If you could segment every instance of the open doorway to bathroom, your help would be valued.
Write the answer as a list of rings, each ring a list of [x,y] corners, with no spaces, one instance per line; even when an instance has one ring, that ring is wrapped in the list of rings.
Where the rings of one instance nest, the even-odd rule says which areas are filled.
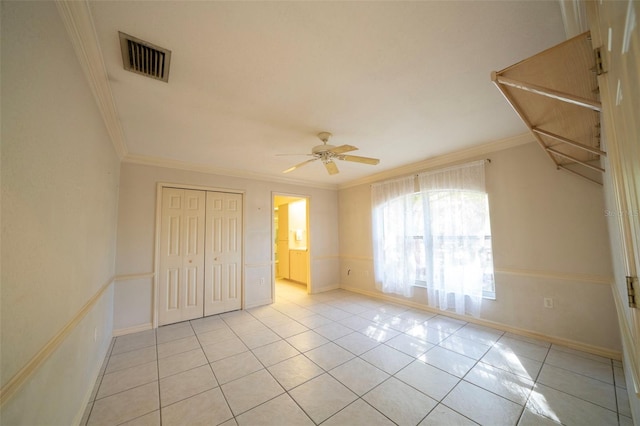
[[[310,291],[309,246],[309,201],[308,197],[285,194],[279,194],[273,193],[273,265],[274,300],[277,300],[279,294],[285,294],[289,295],[293,292],[298,292],[307,295]]]

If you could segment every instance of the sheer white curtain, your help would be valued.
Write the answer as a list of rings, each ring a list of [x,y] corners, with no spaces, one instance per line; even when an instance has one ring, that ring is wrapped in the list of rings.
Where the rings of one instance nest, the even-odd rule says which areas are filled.
[[[484,274],[487,267],[487,257],[492,255],[486,248],[486,237],[490,234],[487,197],[484,182],[484,160],[463,165],[419,174],[418,178],[425,219],[424,238],[425,250],[428,256],[427,269],[427,288],[429,305],[444,310],[452,310],[459,314],[467,314],[479,316],[483,293]]]
[[[375,281],[377,288],[386,293],[395,293],[408,297],[412,296],[416,275],[416,260],[406,255],[411,249],[410,245],[413,244],[413,212],[410,195],[415,193],[415,176],[405,177],[372,185],[372,209],[374,268]]]

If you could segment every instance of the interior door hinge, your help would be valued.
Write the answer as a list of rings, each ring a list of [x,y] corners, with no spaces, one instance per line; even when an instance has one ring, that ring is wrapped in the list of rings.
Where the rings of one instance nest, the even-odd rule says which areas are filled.
[[[601,47],[597,47],[594,50],[595,65],[592,69],[593,73],[594,72],[598,75],[600,75],[607,72],[605,68],[603,52]]]
[[[628,296],[629,307],[634,308],[638,308],[637,301],[638,295],[637,297],[636,292],[634,288],[634,283],[638,283],[638,277],[633,277],[627,276],[626,279],[627,288]]]

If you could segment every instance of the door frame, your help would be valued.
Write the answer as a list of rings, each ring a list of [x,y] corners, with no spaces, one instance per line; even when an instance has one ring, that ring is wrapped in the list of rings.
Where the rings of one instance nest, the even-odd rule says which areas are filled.
[[[158,328],[158,305],[159,301],[158,292],[158,284],[160,261],[160,251],[162,207],[162,193],[164,188],[171,188],[212,192],[221,192],[238,194],[242,195],[242,240],[241,261],[242,267],[241,271],[242,275],[241,282],[241,309],[245,309],[245,272],[246,218],[246,206],[245,197],[246,191],[226,188],[164,182],[158,182],[156,185],[156,195],[154,245],[152,288],[152,306],[153,312],[152,325],[153,329]]]
[[[273,243],[276,239],[276,230],[274,225],[275,219],[275,197],[277,196],[298,198],[306,200],[306,219],[307,241],[307,294],[313,294],[312,289],[311,250],[311,222],[310,218],[311,212],[311,196],[306,194],[299,194],[287,192],[275,191],[271,191],[271,212],[270,216],[271,236],[271,279],[272,299],[275,303],[276,279],[275,267],[276,269],[275,253],[273,247]]]

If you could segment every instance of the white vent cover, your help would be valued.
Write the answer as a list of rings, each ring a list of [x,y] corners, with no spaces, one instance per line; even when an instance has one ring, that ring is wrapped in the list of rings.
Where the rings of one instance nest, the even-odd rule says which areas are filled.
[[[171,51],[157,46],[124,33],[119,32],[121,50],[124,69],[166,82],[168,82]]]

